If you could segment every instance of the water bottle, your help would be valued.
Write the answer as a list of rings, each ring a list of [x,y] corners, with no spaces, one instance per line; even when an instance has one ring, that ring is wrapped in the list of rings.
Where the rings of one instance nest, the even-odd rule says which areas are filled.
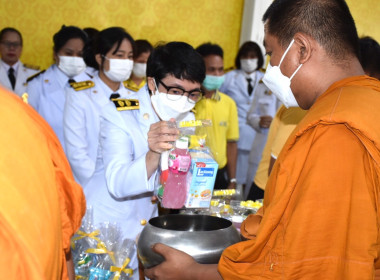
[[[187,195],[187,172],[189,171],[191,162],[191,157],[188,151],[188,137],[180,137],[175,143],[175,147],[169,154],[168,164],[169,168],[169,172],[163,194],[162,205],[164,208],[175,209],[179,209],[183,207],[186,201]]]

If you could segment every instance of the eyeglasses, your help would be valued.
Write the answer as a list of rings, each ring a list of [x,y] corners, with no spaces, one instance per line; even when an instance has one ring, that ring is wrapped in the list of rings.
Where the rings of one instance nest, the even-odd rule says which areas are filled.
[[[195,103],[199,101],[202,97],[203,93],[201,90],[202,89],[195,89],[190,91],[186,91],[182,88],[176,87],[171,87],[166,85],[160,80],[157,81],[166,89],[168,96],[167,94],[168,99],[174,101],[179,100],[181,96],[182,96],[186,93],[188,93],[188,99],[191,103]]]
[[[21,47],[21,43],[20,42],[16,42],[2,41],[4,42],[0,42],[2,44],[9,49],[10,48],[17,48]]]

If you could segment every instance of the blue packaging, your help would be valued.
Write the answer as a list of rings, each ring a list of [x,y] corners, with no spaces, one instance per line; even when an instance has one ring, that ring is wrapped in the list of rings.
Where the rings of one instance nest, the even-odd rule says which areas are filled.
[[[190,186],[188,191],[187,198],[185,205],[186,208],[209,208],[213,192],[216,176],[218,169],[218,164],[214,159],[210,158],[198,158],[192,156],[190,172],[187,174],[190,176],[191,180]]]

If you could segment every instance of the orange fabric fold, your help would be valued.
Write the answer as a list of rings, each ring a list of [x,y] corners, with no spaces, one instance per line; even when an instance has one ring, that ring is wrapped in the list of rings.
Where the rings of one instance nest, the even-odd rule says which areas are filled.
[[[231,246],[224,251],[218,267],[223,279],[374,279],[375,267],[380,268],[378,263],[380,250],[379,233],[379,222],[380,128],[380,81],[364,76],[358,76],[345,79],[334,84],[318,99],[288,139],[276,162],[266,188],[261,224],[257,227],[258,218],[250,217],[242,226],[245,236],[254,238]]]
[[[2,188],[2,194],[0,198],[0,247],[3,252],[0,256],[0,268],[2,279],[68,279],[66,267],[65,253],[69,251],[71,237],[79,227],[85,211],[85,200],[81,187],[75,183],[70,167],[58,140],[51,128],[29,105],[25,104],[15,95],[0,88],[0,102],[1,106],[0,115],[0,128],[2,132],[0,139],[0,184]]]

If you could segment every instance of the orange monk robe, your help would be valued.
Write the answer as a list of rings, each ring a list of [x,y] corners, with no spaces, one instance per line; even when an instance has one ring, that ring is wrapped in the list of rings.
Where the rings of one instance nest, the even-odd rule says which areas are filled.
[[[380,248],[379,233],[380,157],[380,81],[365,76],[358,76],[345,79],[333,84],[324,94],[319,97],[287,141],[276,162],[266,188],[263,210],[264,214],[258,227],[259,217],[250,216],[242,226],[242,233],[251,240],[238,243],[226,249],[221,258],[218,268],[224,279],[345,279],[374,279],[374,267],[379,267],[378,259]]]
[[[85,209],[85,201],[81,187],[75,183],[68,163],[64,155],[63,150],[51,128],[30,106],[25,104],[15,95],[0,89],[0,180],[1,191],[0,200],[0,263],[1,279],[68,279],[67,274],[65,255],[70,249],[70,238],[78,228]]]

